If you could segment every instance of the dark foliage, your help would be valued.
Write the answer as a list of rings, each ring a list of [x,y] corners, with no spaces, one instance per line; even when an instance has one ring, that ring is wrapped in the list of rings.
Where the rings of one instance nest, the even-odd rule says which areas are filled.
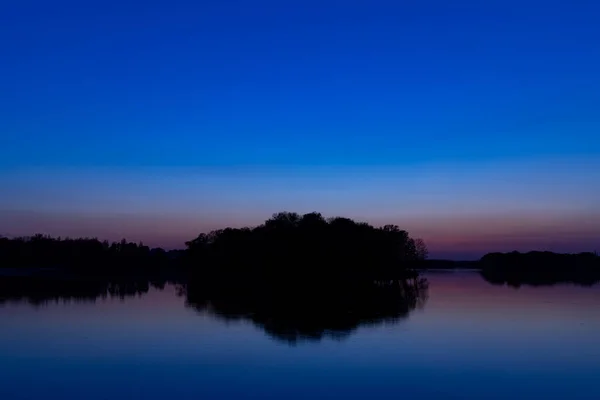
[[[563,282],[567,282],[585,285],[591,285],[600,281],[600,257],[595,253],[561,254],[549,252],[532,252],[526,253],[512,252],[510,253],[491,253],[484,256],[480,262],[482,276],[489,282],[495,284],[508,284],[516,287],[523,284],[534,285],[548,285]]]
[[[276,214],[259,227],[238,229],[229,228],[199,235],[196,239],[187,243],[192,276],[185,288],[187,304],[197,310],[211,313],[222,318],[250,320],[275,338],[294,343],[300,340],[317,340],[326,337],[343,338],[359,325],[396,321],[405,317],[425,298],[427,283],[419,278],[415,269],[427,253],[424,243],[409,237],[407,232],[392,225],[377,228],[345,218],[333,218],[326,221],[318,212],[301,216],[295,213],[284,212]]]
[[[326,221],[319,213],[312,213],[301,216],[295,213],[280,212],[256,228],[233,229],[229,228],[199,235],[196,239],[186,243],[189,250],[189,258],[193,264],[194,277],[202,280],[223,281],[239,280],[246,283],[272,281],[282,284],[294,281],[308,283],[312,286],[314,282],[351,281],[397,280],[417,277],[414,269],[422,258],[426,256],[426,249],[422,241],[415,242],[406,232],[393,225],[375,228],[365,223],[358,223],[346,218],[333,218]]]
[[[76,270],[85,274],[109,273],[116,274],[123,272],[131,273],[136,271],[146,272],[174,265],[181,258],[182,252],[178,251],[167,252],[162,249],[152,249],[142,244],[131,243],[124,240],[111,243],[93,238],[80,238],[76,239],[64,238],[55,238],[38,234],[32,237],[11,239],[5,238],[0,238],[0,266],[7,268],[57,268],[63,270]]]
[[[416,267],[428,255],[424,241],[411,239],[406,232],[393,225],[377,228],[345,218],[324,219],[318,212],[304,215],[284,212],[276,214],[257,228],[225,229],[201,235],[187,243],[188,249],[182,252],[168,252],[125,241],[111,244],[94,239],[63,239],[37,235],[30,238],[0,239],[0,256],[5,276],[0,281],[1,301],[25,299],[35,304],[71,299],[90,300],[107,296],[128,296],[147,292],[151,285],[164,285],[164,280],[150,277],[165,277],[165,273],[183,267],[187,272],[185,282],[181,287],[189,306],[228,319],[249,319],[273,336],[292,343],[304,339],[319,339],[323,337],[343,337],[360,325],[397,321],[405,317],[426,298],[426,282],[418,278]]]

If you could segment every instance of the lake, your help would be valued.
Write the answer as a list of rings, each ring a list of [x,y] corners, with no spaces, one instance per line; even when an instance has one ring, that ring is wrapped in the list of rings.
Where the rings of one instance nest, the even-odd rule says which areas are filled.
[[[567,285],[516,288],[490,285],[475,272],[430,272],[425,275],[429,282],[428,294],[405,316],[377,323],[363,324],[343,334],[327,334],[312,339],[284,340],[248,318],[226,319],[207,308],[191,307],[175,285],[149,289],[146,293],[132,296],[106,296],[94,300],[59,300],[34,304],[26,299],[7,301],[0,305],[0,400],[23,399],[314,399],[329,398],[352,399],[600,399],[600,286],[586,287]]]

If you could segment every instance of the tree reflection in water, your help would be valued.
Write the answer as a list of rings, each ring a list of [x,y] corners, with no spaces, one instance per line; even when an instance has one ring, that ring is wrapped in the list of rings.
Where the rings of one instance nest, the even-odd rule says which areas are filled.
[[[0,277],[0,304],[7,302],[25,302],[37,306],[53,303],[64,302],[94,302],[98,299],[115,298],[123,299],[135,296],[140,296],[147,293],[151,287],[162,289],[167,282],[166,280],[130,279],[67,279],[63,277],[46,277],[42,278],[30,277]]]
[[[207,282],[159,279],[66,279],[62,277],[0,277],[0,304],[7,302],[25,302],[37,306],[53,303],[72,302],[94,302],[98,299],[113,298],[125,298],[144,295],[152,288],[160,290],[167,284],[178,284],[178,294],[185,298],[186,306],[220,319],[229,320],[249,320],[274,338],[292,344],[300,341],[344,338],[360,326],[397,322],[407,317],[411,311],[423,306],[427,298],[428,285],[425,279],[411,279],[369,283],[316,283],[251,284],[233,283],[225,285]]]
[[[186,304],[197,311],[227,320],[249,320],[272,337],[292,344],[308,340],[320,340],[324,338],[343,339],[360,326],[397,322],[408,317],[411,311],[424,305],[427,298],[428,283],[423,279],[410,280],[367,283],[309,285],[285,284],[251,285],[238,284],[222,285],[190,283],[182,287],[182,293],[186,298]]]

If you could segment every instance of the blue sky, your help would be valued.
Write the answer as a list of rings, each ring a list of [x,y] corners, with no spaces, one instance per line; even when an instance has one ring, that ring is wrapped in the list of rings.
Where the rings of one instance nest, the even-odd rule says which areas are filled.
[[[346,214],[373,221],[403,222],[422,235],[439,255],[477,255],[487,249],[517,246],[506,235],[530,246],[572,251],[576,243],[592,246],[600,233],[582,229],[579,220],[595,221],[600,203],[600,45],[600,4],[593,1],[261,1],[21,1],[0,4],[0,183],[5,189],[0,197],[0,235],[26,234],[25,229],[60,234],[121,235],[171,246],[182,243],[184,236],[223,224],[258,223],[280,209]],[[523,223],[506,231],[491,223],[488,232],[469,235],[466,228],[452,232],[447,225],[467,225],[464,215],[476,213],[482,218],[515,219]],[[572,234],[556,238],[535,215]],[[465,239],[456,245],[441,245],[459,236]],[[153,226],[154,236],[138,226]]]

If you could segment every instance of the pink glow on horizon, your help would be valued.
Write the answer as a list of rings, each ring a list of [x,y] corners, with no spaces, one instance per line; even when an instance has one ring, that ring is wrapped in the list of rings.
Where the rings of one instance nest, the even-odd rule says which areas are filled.
[[[448,257],[473,259],[491,251],[511,251],[548,250],[566,252],[594,251],[600,243],[595,242],[595,238],[600,238],[600,215],[575,214],[555,216],[550,214],[480,215],[460,215],[444,218],[391,218],[387,220],[379,218],[365,221],[377,226],[387,223],[394,223],[405,229],[414,237],[420,237],[426,240],[432,258]],[[73,215],[58,213],[0,213],[0,225],[18,227],[2,235],[25,236],[35,233],[42,233],[66,237],[94,236],[101,239],[116,240],[123,238],[135,241],[142,241],[148,245],[169,248],[183,248],[185,241],[195,238],[199,233],[230,226],[234,227],[257,226],[271,215],[254,218],[238,215],[202,215],[183,217],[179,215],[121,214],[89,215],[83,214]]]
[[[345,216],[377,226],[392,223],[425,240],[433,257],[476,258],[490,251],[533,250],[550,250],[567,252],[600,250],[600,160],[593,158],[550,158],[399,166],[381,166],[277,168],[223,167],[219,168],[59,169],[24,169],[0,178],[4,194],[0,200],[0,235],[17,236],[39,233],[73,237],[90,236],[111,240],[127,239],[167,248],[182,248],[185,242],[204,232],[225,227],[257,226],[277,211],[320,212],[326,217]]]

